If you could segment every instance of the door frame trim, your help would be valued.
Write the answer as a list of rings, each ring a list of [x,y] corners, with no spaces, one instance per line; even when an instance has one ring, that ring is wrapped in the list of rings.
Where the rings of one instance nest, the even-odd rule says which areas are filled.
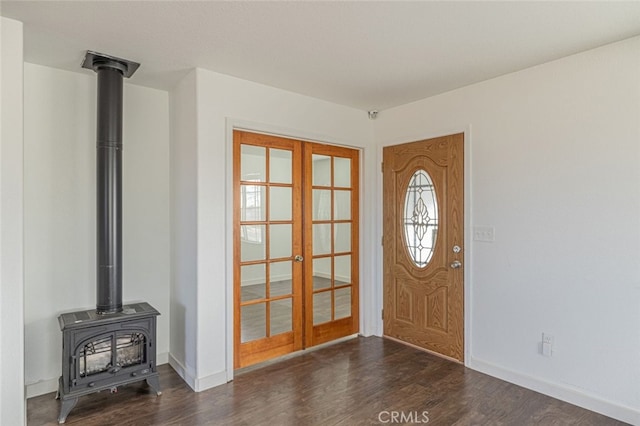
[[[360,175],[361,189],[359,193],[360,212],[359,229],[360,258],[359,263],[360,274],[359,295],[359,327],[361,335],[379,335],[375,321],[380,311],[375,309],[376,303],[365,303],[375,299],[375,295],[378,277],[372,276],[374,267],[372,260],[376,255],[374,248],[363,250],[363,247],[374,247],[372,234],[364,231],[374,229],[374,218],[362,215],[366,205],[375,205],[375,193],[371,192],[366,198],[361,185],[373,171],[373,164],[368,164],[375,161],[374,147],[363,143],[359,145],[352,141],[338,140],[326,135],[298,129],[294,129],[230,117],[225,118],[225,159],[227,166],[225,172],[225,250],[225,269],[224,273],[225,289],[225,309],[226,381],[232,381],[234,377],[234,280],[233,251],[234,247],[233,226],[233,131],[238,130],[257,133],[262,133],[281,137],[344,147],[360,150]],[[366,281],[374,284],[365,286]]]
[[[377,148],[378,166],[383,162],[383,148],[393,146],[460,133],[464,133],[464,216],[463,220],[464,234],[464,296],[464,365],[469,367],[471,359],[472,335],[472,293],[473,289],[471,273],[472,267],[472,230],[471,221],[472,191],[471,178],[472,130],[471,123],[464,126],[437,131],[424,132],[396,138],[386,141],[379,141]],[[376,274],[377,278],[375,293],[376,305],[373,309],[377,312],[381,312],[383,307],[383,247],[377,243],[376,254]],[[381,241],[383,236],[383,176],[380,166],[377,170],[376,211],[376,233],[377,241]],[[383,324],[381,315],[377,315],[376,335],[383,336]]]

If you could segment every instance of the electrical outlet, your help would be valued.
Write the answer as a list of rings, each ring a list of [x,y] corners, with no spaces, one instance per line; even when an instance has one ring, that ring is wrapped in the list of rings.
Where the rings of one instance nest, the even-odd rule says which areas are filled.
[[[554,336],[551,335],[543,332],[542,337],[541,352],[543,356],[547,357],[551,357],[553,353]]]
[[[473,241],[490,242],[495,242],[495,231],[494,227],[488,226],[478,226],[473,228]]]

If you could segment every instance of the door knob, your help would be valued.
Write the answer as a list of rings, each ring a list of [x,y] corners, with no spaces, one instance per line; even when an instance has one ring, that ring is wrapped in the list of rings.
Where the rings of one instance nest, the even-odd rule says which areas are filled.
[[[462,265],[462,263],[460,261],[456,260],[452,262],[450,266],[451,266],[452,269],[457,269],[461,267]]]
[[[303,256],[300,255],[296,255],[294,258],[294,260],[298,262],[302,262],[304,259],[303,260]]]

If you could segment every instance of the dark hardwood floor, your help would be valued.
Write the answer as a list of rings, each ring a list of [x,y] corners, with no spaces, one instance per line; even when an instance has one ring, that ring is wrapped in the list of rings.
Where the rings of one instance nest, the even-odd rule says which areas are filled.
[[[116,394],[104,392],[82,397],[67,419],[68,425],[263,425],[282,426],[400,424],[391,422],[392,411],[401,421],[401,413],[405,416],[403,424],[458,425],[589,425],[600,426],[625,424],[620,422],[468,369],[460,365],[388,340],[371,337],[354,339],[275,362],[237,374],[233,382],[199,393],[193,392],[167,364],[159,367],[163,394],[158,397],[150,393],[144,382],[121,387]],[[55,425],[60,405],[53,393],[28,399],[28,425]]]

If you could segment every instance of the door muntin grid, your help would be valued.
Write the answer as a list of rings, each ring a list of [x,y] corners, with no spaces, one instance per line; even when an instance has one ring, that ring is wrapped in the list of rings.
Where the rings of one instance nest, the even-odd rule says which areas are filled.
[[[312,225],[311,230],[313,261],[311,274],[313,293],[312,303],[313,307],[313,324],[317,325],[352,316],[352,262],[352,198],[353,189],[351,177],[352,159],[336,155],[312,154]]]
[[[287,149],[241,144],[240,179],[240,343],[245,343],[293,331],[293,290],[292,286],[294,253],[293,248],[294,217],[293,208],[294,185],[293,178],[293,152]]]

